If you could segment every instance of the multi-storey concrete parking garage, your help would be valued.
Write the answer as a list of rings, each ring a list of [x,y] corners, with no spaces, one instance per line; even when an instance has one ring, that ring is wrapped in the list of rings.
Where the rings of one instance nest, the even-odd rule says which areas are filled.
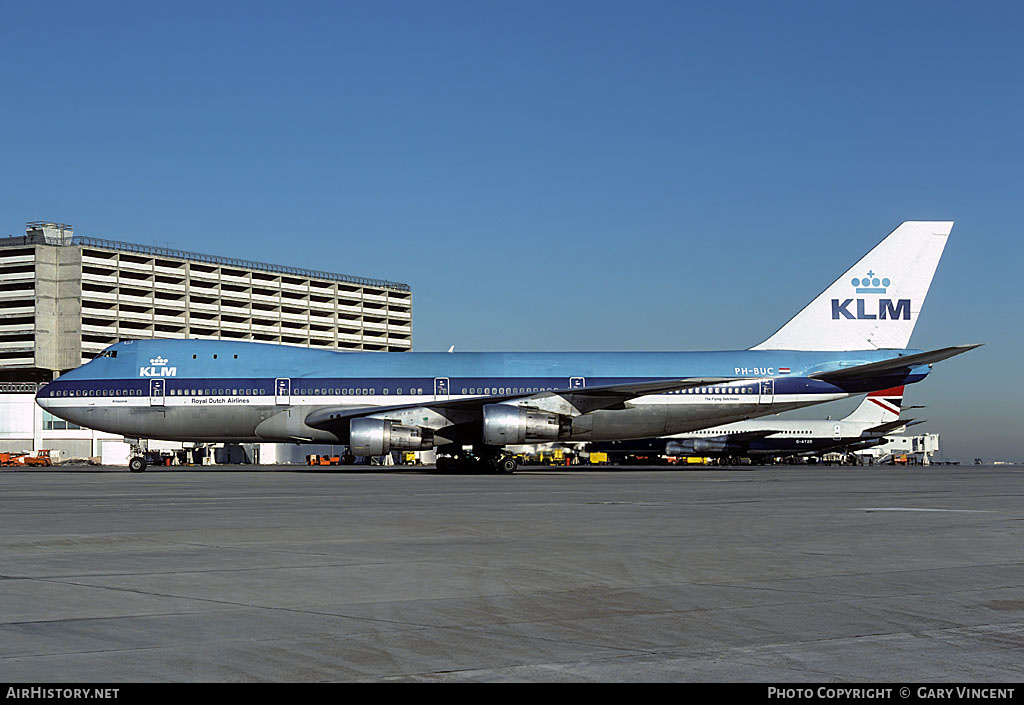
[[[70,225],[30,221],[23,236],[0,238],[0,393],[0,449],[33,449],[56,444],[39,445],[51,432],[80,431],[42,413],[31,401],[38,385],[84,363],[118,340],[153,338],[233,339],[341,350],[406,351],[412,347],[412,292],[407,284],[249,261],[73,234]],[[95,446],[84,454],[97,455]]]
[[[29,222],[26,236],[0,239],[0,370],[60,371],[74,368],[118,340],[144,338],[227,338],[349,350],[405,351],[411,348],[412,302],[408,285],[88,237],[74,236],[67,225]]]

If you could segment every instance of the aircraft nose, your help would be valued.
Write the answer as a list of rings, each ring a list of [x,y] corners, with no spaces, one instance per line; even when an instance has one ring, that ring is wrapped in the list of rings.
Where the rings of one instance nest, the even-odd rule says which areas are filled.
[[[53,400],[59,396],[59,390],[61,387],[61,383],[55,380],[42,385],[36,392],[36,403],[46,411],[50,411],[54,405]]]
[[[51,405],[50,402],[51,394],[54,388],[52,383],[44,386],[37,391],[35,398],[37,404],[45,410],[49,410]]]

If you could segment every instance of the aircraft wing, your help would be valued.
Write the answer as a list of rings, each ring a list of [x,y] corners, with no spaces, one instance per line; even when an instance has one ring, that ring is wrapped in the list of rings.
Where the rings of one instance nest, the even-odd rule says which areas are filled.
[[[668,379],[636,383],[629,383],[546,391],[523,397],[508,397],[528,400],[527,405],[554,412],[574,416],[598,410],[618,407],[630,400],[650,394],[658,394],[703,386],[738,382],[737,378],[715,377]],[[483,403],[494,403],[489,400]]]
[[[675,378],[650,381],[554,390],[525,394],[492,395],[385,406],[341,407],[322,408],[308,414],[305,421],[311,427],[347,434],[348,421],[354,418],[392,415],[421,410],[426,413],[446,420],[441,426],[477,421],[482,418],[483,406],[517,400],[523,405],[551,412],[575,416],[598,410],[620,407],[627,401],[650,394],[655,394],[702,386],[737,382],[736,378],[718,377]]]
[[[938,362],[966,352],[980,346],[982,344],[970,344],[944,348],[926,352],[902,356],[883,361],[848,367],[830,371],[811,374],[809,377],[831,382],[846,381],[906,370],[918,366]]]
[[[884,437],[882,436],[871,438],[867,438],[850,442],[842,445],[841,447],[849,451],[860,449],[868,448],[880,445],[884,442]]]
[[[901,428],[924,423],[924,420],[917,421],[909,419],[907,420],[897,420],[885,423],[866,429],[863,433],[879,434],[884,435]]]
[[[749,452],[751,443],[764,438],[782,432],[777,429],[762,429],[735,433],[721,433],[717,435],[682,439],[670,438],[665,446],[665,454],[672,455],[699,454],[705,450],[712,450],[718,452],[732,451],[740,453]]]

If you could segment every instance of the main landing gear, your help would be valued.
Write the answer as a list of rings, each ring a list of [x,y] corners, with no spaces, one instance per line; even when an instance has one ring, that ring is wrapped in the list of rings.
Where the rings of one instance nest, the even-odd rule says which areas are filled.
[[[436,468],[439,473],[496,474],[513,474],[519,465],[516,459],[499,448],[483,447],[474,447],[473,452],[468,452],[460,447],[454,448],[442,448],[438,449],[439,456],[436,461]]]

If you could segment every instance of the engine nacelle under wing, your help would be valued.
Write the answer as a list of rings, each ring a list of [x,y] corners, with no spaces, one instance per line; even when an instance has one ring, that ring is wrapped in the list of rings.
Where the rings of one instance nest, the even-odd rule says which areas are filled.
[[[370,418],[356,418],[351,420],[349,444],[352,455],[363,456],[383,455],[393,450],[425,450],[433,447],[433,431],[415,426],[404,426],[389,420]]]
[[[729,441],[722,439],[690,439],[675,441],[669,441],[666,445],[665,454],[670,456],[687,455],[694,455],[702,453],[717,453],[724,452],[730,445]]]
[[[516,406],[501,404],[490,404],[483,406],[483,441],[485,445],[499,446],[538,442],[547,442],[559,439],[563,424],[559,415]]]

